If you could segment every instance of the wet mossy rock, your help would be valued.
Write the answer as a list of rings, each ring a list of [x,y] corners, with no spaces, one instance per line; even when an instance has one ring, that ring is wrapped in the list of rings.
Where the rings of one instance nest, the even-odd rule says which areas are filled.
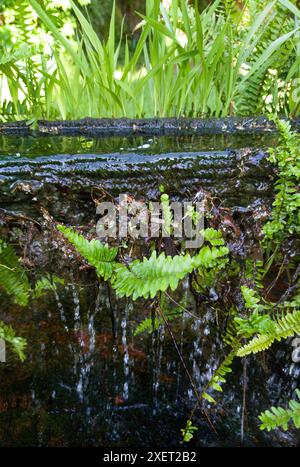
[[[164,152],[160,154],[152,154],[138,149],[134,152],[107,153],[101,154],[65,154],[43,155],[32,157],[30,155],[6,156],[0,159],[0,193],[2,209],[18,212],[35,218],[40,216],[40,207],[47,209],[50,214],[61,221],[73,223],[90,221],[95,215],[95,206],[92,200],[94,191],[103,190],[115,198],[121,193],[128,193],[137,199],[158,200],[160,195],[159,188],[161,184],[173,200],[192,200],[202,190],[221,200],[228,206],[248,206],[259,198],[269,205],[272,200],[273,169],[267,163],[266,153],[259,149],[247,149],[216,151]],[[174,177],[175,173],[180,173],[180,177]]]
[[[0,134],[8,135],[13,134],[23,135],[26,136],[30,134],[30,127],[27,123],[26,121],[16,121],[18,122],[13,122],[1,123],[0,121]]]

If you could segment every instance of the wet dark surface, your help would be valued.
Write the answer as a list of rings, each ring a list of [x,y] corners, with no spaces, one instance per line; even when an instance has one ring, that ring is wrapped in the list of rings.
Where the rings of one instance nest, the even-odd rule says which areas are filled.
[[[74,280],[57,291],[56,297],[49,295],[41,303],[34,303],[27,309],[15,311],[9,309],[4,317],[28,340],[27,360],[21,364],[9,351],[7,363],[0,367],[0,446],[47,446],[179,446],[181,439],[180,432],[195,402],[189,383],[166,330],[162,327],[152,336],[146,334],[134,337],[133,332],[141,318],[147,315],[147,305],[133,305],[129,302],[113,303],[116,320],[116,340],[112,336],[106,286],[83,283],[79,284]],[[291,363],[291,346],[289,342],[272,351],[268,358],[247,359],[248,386],[244,445],[257,445],[290,446],[298,444],[297,433],[263,433],[258,430],[257,415],[272,404],[284,404],[297,384],[300,369]],[[201,391],[224,356],[219,332],[213,311],[208,309],[198,322],[186,315],[173,324],[173,329],[197,388]],[[242,399],[243,391],[242,377],[243,371],[242,363],[237,360],[216,406],[202,405],[208,412],[214,430],[199,410],[193,421],[200,428],[190,445],[205,446],[229,446],[240,445]]]
[[[246,213],[243,235],[247,235],[253,214],[268,209],[272,201],[272,184],[274,176],[266,160],[266,147],[276,144],[276,136],[265,135],[261,137],[218,137],[121,139],[49,138],[0,137],[0,234],[15,245],[27,268],[32,281],[46,274],[54,274],[64,278],[64,283],[23,309],[12,304],[1,294],[1,320],[11,324],[28,341],[27,358],[23,364],[8,350],[8,362],[0,365],[0,446],[179,446],[183,427],[195,403],[195,398],[166,328],[162,326],[153,334],[134,335],[137,324],[150,314],[148,301],[118,300],[104,282],[99,284],[94,271],[84,268],[72,250],[67,250],[54,232],[54,222],[59,221],[87,228],[95,224],[95,196],[104,190],[112,197],[127,193],[136,198],[157,199],[161,184],[172,199],[190,200],[202,190],[219,199],[223,207],[232,207],[237,219]],[[260,432],[258,425],[258,414],[272,405],[285,404],[299,382],[300,368],[291,361],[292,344],[288,341],[273,347],[270,353],[247,359],[246,418],[244,444],[251,446],[299,446],[299,435],[295,432]],[[222,343],[223,320],[209,304],[198,310],[185,284],[180,295],[181,303],[200,318],[196,320],[186,312],[171,324],[179,347],[197,388],[201,392],[226,353]],[[212,407],[204,400],[202,408],[208,411],[210,423],[199,409],[193,423],[199,427],[190,445],[205,446],[232,446],[241,444],[241,422],[244,363],[237,359],[223,393],[217,396],[218,404]],[[112,314],[115,322],[112,330]]]
[[[15,122],[0,123],[0,133],[4,134],[25,135],[35,134],[39,135],[82,135],[105,136],[109,135],[113,136],[124,135],[128,136],[135,135],[151,135],[164,136],[168,135],[177,136],[192,135],[239,134],[247,134],[251,132],[257,135],[271,132],[276,133],[277,129],[275,123],[268,118],[263,116],[254,117],[248,116],[246,117],[206,118],[156,118],[136,119],[118,118],[120,119],[104,118],[86,118],[79,120],[71,120],[53,121],[39,120],[33,125],[29,124],[25,121]],[[293,129],[299,131],[300,127],[300,118],[291,118],[289,121]],[[281,116],[282,120],[287,120],[285,116]]]
[[[87,222],[93,218],[95,209],[91,199],[93,190],[102,188],[116,198],[120,193],[128,193],[136,198],[154,200],[158,198],[160,185],[174,200],[191,199],[200,190],[206,190],[213,196],[221,197],[223,203],[229,206],[247,206],[259,198],[270,199],[273,173],[266,160],[266,147],[276,144],[276,136],[264,135],[259,138],[253,135],[243,136],[222,135],[211,137],[206,135],[190,138],[123,138],[89,139],[81,137],[42,137],[44,138],[2,136],[0,160],[0,185],[1,207],[24,215],[36,217],[41,206],[47,209],[56,219],[72,223]]]

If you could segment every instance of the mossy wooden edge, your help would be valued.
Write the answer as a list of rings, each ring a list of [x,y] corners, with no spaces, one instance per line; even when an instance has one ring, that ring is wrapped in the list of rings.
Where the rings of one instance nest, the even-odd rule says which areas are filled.
[[[265,133],[277,131],[275,124],[262,116],[260,117],[234,117],[206,119],[190,118],[163,118],[133,119],[121,118],[117,119],[101,118],[100,119],[88,118],[77,120],[55,121],[39,120],[35,126],[31,126],[24,121],[4,123],[0,123],[0,134],[15,134],[26,135],[30,134],[49,135],[99,135],[97,136],[120,135],[130,136],[137,135],[181,135],[204,134],[249,133]],[[300,132],[300,118],[290,120],[293,129]]]

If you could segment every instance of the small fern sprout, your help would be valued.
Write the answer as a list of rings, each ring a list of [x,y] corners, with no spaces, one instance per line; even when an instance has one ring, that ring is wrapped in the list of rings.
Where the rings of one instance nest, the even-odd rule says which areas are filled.
[[[261,422],[260,429],[263,430],[267,429],[269,431],[279,427],[284,428],[282,429],[287,430],[290,422],[293,422],[296,428],[300,429],[300,402],[296,400],[289,400],[289,408],[276,407],[272,407],[259,415],[259,418]],[[300,391],[298,388],[296,391],[296,395],[300,401]]]

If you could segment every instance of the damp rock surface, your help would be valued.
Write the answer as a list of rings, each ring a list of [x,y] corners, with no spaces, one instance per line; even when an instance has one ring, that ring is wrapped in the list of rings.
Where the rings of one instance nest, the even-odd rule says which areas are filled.
[[[96,140],[72,138],[61,138],[57,141],[53,138],[33,138],[17,140],[2,137],[4,149],[0,155],[0,190],[1,208],[8,211],[14,211],[27,216],[40,217],[40,207],[48,209],[51,215],[67,222],[74,223],[80,219],[85,222],[94,218],[95,207],[92,202],[93,191],[104,190],[116,199],[121,193],[127,193],[137,199],[154,201],[159,198],[159,189],[161,185],[173,200],[191,200],[201,189],[220,199],[228,206],[247,206],[259,197],[269,203],[272,196],[271,190],[274,173],[267,161],[266,145],[275,144],[276,137],[261,138],[262,147],[255,147],[256,139],[251,136],[247,139],[238,137],[220,138],[207,137],[173,138],[116,139]]]

